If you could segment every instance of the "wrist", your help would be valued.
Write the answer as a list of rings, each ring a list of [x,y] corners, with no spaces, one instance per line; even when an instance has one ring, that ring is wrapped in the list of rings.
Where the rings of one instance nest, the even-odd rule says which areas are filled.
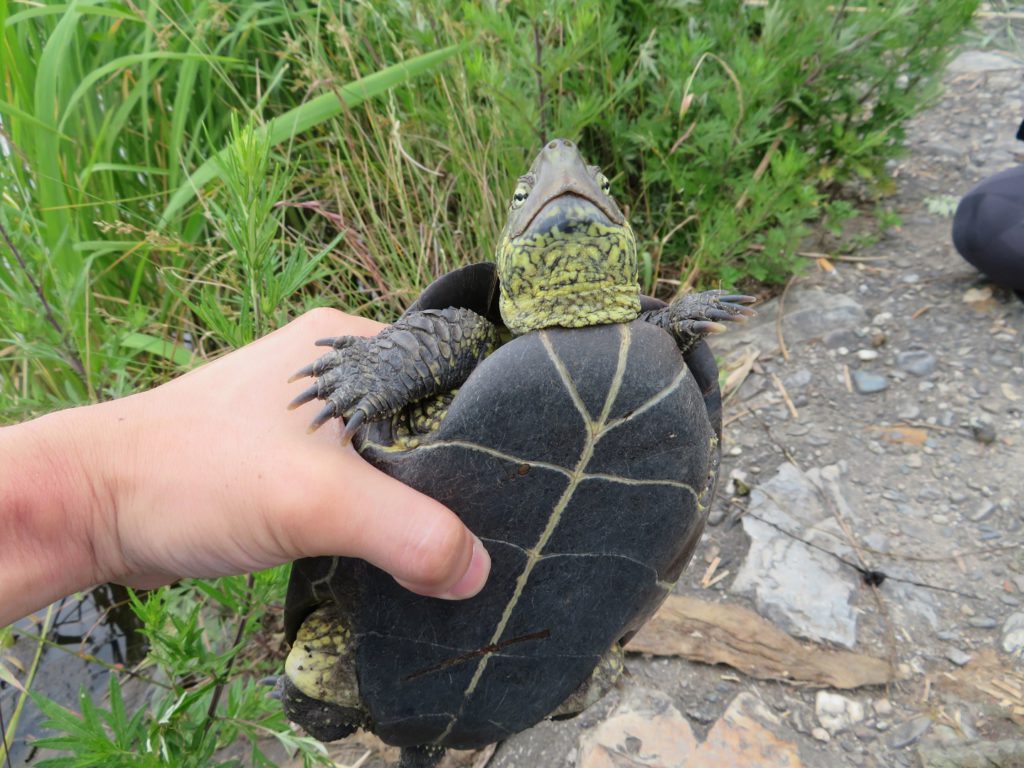
[[[0,429],[0,520],[0,529],[5,531],[5,543],[0,553],[0,627],[61,597],[108,579],[110,553],[117,549],[109,543],[111,533],[116,531],[116,501],[112,494],[106,452],[109,448],[110,424],[93,426],[96,407],[63,410],[25,423]]]

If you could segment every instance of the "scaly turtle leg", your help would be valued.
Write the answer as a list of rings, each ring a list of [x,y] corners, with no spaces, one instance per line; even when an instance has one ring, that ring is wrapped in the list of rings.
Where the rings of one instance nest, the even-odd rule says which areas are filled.
[[[424,745],[426,746],[404,747],[401,750],[398,768],[433,768],[439,764],[444,757],[446,748],[433,745]]]
[[[752,303],[756,298],[745,295],[728,294],[720,289],[685,295],[675,300],[667,307],[642,313],[639,318],[671,332],[683,354],[707,334],[725,331],[726,327],[722,323],[728,321],[742,321],[756,313],[745,305]]]
[[[279,684],[286,715],[291,721],[301,724],[308,732],[321,741],[332,741],[342,738],[367,725],[368,718],[359,695],[356,671],[354,637],[334,605],[325,605],[313,612],[301,625],[286,661],[285,674]]]
[[[549,715],[550,719],[559,720],[573,718],[603,698],[616,684],[624,672],[624,655],[621,647],[617,641],[600,661],[589,678],[582,683],[558,708]]]
[[[497,326],[471,310],[458,308],[409,312],[374,337],[342,337],[320,340],[317,345],[333,347],[332,351],[296,373],[292,380],[308,376],[316,376],[316,382],[291,402],[290,409],[315,399],[325,400],[325,405],[310,425],[311,432],[333,417],[345,417],[346,425],[342,439],[347,444],[363,422],[390,417],[412,403],[459,387],[480,361],[498,345]]]

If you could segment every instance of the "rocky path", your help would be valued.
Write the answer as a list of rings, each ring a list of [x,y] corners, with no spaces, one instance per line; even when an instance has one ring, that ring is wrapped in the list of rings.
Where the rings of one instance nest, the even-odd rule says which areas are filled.
[[[909,155],[892,169],[899,191],[890,202],[903,225],[849,256],[814,265],[743,330],[714,339],[731,377],[721,487],[705,539],[674,598],[677,611],[665,610],[633,646],[625,682],[599,705],[572,721],[542,724],[485,754],[450,755],[448,763],[503,768],[769,767],[898,766],[1024,766],[1024,303],[990,286],[956,254],[949,239],[952,205],[972,184],[1014,163],[1024,64],[993,53],[965,52],[950,67],[945,97],[909,129]],[[349,744],[346,755],[358,757],[365,747]],[[810,244],[813,251],[832,251],[828,243]]]

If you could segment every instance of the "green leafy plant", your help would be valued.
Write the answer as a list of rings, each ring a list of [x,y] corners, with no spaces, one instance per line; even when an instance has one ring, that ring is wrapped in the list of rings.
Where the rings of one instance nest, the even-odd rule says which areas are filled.
[[[262,606],[279,598],[287,578],[288,568],[278,568],[248,577],[228,577],[209,582],[187,582],[153,591],[144,597],[131,595],[132,609],[141,620],[150,648],[145,662],[134,674],[146,676],[152,688],[147,706],[129,712],[118,675],[110,674],[105,705],[96,703],[89,692],[82,690],[76,711],[59,705],[38,693],[32,696],[47,718],[44,725],[58,734],[36,740],[37,747],[70,753],[67,757],[49,757],[36,763],[47,768],[81,768],[98,765],[133,767],[167,765],[194,767],[238,765],[237,758],[221,757],[221,750],[240,740],[248,744],[249,763],[271,767],[277,763],[265,753],[268,741],[276,741],[289,752],[300,754],[305,765],[330,764],[320,743],[292,732],[277,701],[267,698],[267,687],[258,683],[258,673],[274,671],[272,663],[245,650],[262,635]],[[243,673],[238,667],[239,657],[245,657],[248,668]]]

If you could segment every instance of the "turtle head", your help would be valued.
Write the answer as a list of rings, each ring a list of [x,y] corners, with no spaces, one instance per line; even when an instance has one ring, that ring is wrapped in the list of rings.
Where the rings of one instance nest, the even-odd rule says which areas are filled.
[[[640,313],[636,247],[632,229],[609,191],[609,181],[596,166],[587,166],[573,142],[559,139],[548,142],[537,156],[528,173],[520,177],[511,200],[508,219],[497,246],[496,261],[501,288],[500,311],[507,328],[517,334],[552,326],[575,327],[631,321]]]

